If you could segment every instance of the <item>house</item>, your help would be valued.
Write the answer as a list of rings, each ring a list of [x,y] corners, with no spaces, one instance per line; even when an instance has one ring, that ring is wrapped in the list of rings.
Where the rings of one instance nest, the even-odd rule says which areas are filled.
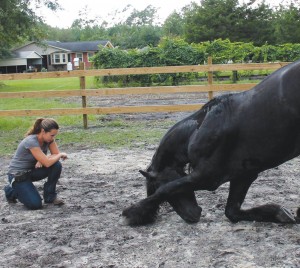
[[[26,70],[30,71],[34,71],[33,65],[34,66],[42,66],[42,62],[43,56],[38,53],[34,51],[21,51],[19,52],[13,52],[11,58],[5,59],[0,60],[0,74],[3,73],[16,73],[25,72]]]
[[[70,61],[74,70],[75,68],[74,62],[84,62],[86,69],[92,68],[91,57],[99,51],[99,46],[113,48],[113,45],[108,40],[99,40],[97,41],[69,42],[50,41],[46,41],[42,44],[35,42],[31,42],[12,51],[12,57],[7,59],[0,60],[0,73],[14,73],[38,71],[42,71],[46,70],[51,71],[60,71],[67,70],[67,65]]]

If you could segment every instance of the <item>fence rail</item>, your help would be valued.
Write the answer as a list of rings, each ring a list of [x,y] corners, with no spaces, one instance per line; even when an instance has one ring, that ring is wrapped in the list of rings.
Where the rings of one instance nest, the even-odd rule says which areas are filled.
[[[87,114],[143,113],[152,112],[167,112],[190,111],[198,109],[204,104],[165,105],[135,106],[101,107],[87,107],[87,97],[92,96],[128,95],[149,94],[163,94],[200,92],[208,92],[209,98],[213,98],[213,92],[226,91],[241,91],[250,89],[255,85],[254,83],[236,84],[213,84],[213,72],[218,71],[262,70],[275,70],[289,64],[285,62],[254,64],[255,63],[243,64],[213,64],[210,58],[207,65],[179,66],[153,67],[131,68],[106,69],[96,70],[84,70],[84,66],[80,65],[82,70],[69,71],[11,74],[0,74],[0,80],[15,80],[34,79],[55,78],[80,77],[80,90],[45,91],[23,92],[0,92],[0,99],[5,98],[33,98],[66,97],[77,96],[82,98],[82,108],[69,108],[37,109],[15,110],[0,110],[0,116],[20,116],[65,115],[83,115],[83,122],[85,129],[87,126]],[[90,76],[130,75],[144,74],[173,73],[181,73],[184,72],[208,72],[208,85],[202,85],[165,86],[149,87],[108,88],[99,89],[85,89],[85,77]]]
[[[0,74],[0,80],[17,80],[32,79],[55,78],[80,77],[81,76],[99,76],[122,75],[130,75],[147,74],[170,73],[193,72],[208,72],[223,71],[227,71],[254,70],[274,70],[284,66],[289,63],[283,62],[278,62],[274,63],[257,63],[235,64],[211,64],[201,65],[179,66],[150,67],[130,68],[101,69],[95,70],[80,70],[68,71],[46,72],[27,73],[17,74]]]

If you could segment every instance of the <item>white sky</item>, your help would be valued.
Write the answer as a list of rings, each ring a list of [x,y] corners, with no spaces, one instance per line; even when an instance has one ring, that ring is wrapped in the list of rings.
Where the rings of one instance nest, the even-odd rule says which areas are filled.
[[[104,1],[94,0],[58,0],[59,4],[61,5],[64,10],[63,11],[53,12],[43,9],[37,12],[38,15],[42,15],[45,19],[46,23],[53,27],[66,28],[71,27],[71,25],[76,18],[78,18],[79,11],[82,11],[86,8],[91,18],[99,17],[103,20],[99,20],[101,21],[105,20],[109,23],[112,23],[113,19],[113,13],[117,10],[121,11],[128,5],[130,5],[137,10],[141,10],[145,9],[149,4],[158,9],[158,15],[162,23],[174,10],[179,11],[185,6],[191,3],[191,0],[182,0],[178,1],[170,0],[111,0]],[[279,3],[283,0],[265,0],[272,5],[276,5],[276,3]],[[199,3],[201,2],[196,0],[193,2]],[[250,0],[242,0],[241,1],[247,2]]]

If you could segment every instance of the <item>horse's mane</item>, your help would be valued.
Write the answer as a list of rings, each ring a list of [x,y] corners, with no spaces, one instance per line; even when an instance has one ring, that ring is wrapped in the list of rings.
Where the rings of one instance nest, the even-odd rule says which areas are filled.
[[[210,110],[215,106],[222,102],[226,99],[227,99],[234,94],[230,93],[232,94],[230,94],[226,94],[218,96],[212,99],[205,104],[204,105],[201,109],[202,111],[203,109],[206,114],[209,110]]]

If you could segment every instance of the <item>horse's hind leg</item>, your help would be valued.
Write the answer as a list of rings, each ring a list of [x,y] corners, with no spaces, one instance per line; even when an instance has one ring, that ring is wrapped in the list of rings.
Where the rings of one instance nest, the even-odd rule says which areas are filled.
[[[233,222],[244,221],[272,222],[279,223],[295,223],[296,221],[293,215],[284,208],[276,204],[268,204],[257,207],[251,208],[253,209],[242,210],[241,206],[244,200],[248,190],[250,186],[257,176],[254,176],[249,179],[244,179],[240,180],[236,179],[230,182],[230,189],[226,207],[225,213],[229,220]]]

